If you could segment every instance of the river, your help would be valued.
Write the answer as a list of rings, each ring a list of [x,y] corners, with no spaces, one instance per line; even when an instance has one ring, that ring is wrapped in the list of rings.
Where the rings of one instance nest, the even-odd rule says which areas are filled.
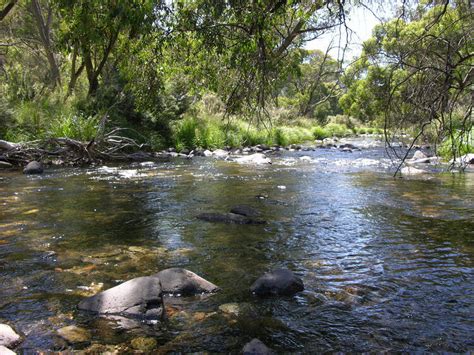
[[[474,349],[474,174],[434,174],[402,179],[392,177],[392,167],[383,148],[374,147],[351,153],[322,149],[306,152],[285,152],[272,156],[273,164],[254,166],[209,158],[179,159],[166,163],[101,167],[48,169],[42,176],[25,176],[15,172],[2,173],[0,177],[0,320],[12,324],[26,336],[18,351],[58,349],[66,347],[55,335],[56,329],[72,324],[91,329],[93,344],[126,344],[138,336],[155,337],[159,351],[181,351],[238,352],[247,341],[257,337],[277,352],[445,351],[462,352]],[[222,291],[212,296],[175,300],[169,311],[169,321],[157,324],[136,324],[129,329],[114,321],[83,313],[75,308],[82,298],[137,276],[148,275],[170,267],[185,267],[221,287]],[[293,297],[256,298],[248,288],[263,272],[281,267],[290,269],[303,279],[305,290]],[[264,225],[230,225],[205,222],[195,218],[200,212],[225,212],[238,203],[257,208],[268,223]],[[240,314],[227,314],[219,310],[219,305],[236,302]]]

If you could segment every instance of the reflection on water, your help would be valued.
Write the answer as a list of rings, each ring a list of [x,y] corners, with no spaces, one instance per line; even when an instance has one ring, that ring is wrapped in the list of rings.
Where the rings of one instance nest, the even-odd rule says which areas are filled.
[[[156,337],[160,351],[239,351],[246,341],[257,337],[278,351],[382,351],[386,350],[463,351],[473,349],[474,227],[474,176],[449,174],[409,180],[392,178],[388,171],[391,163],[382,157],[382,149],[373,149],[349,154],[335,151],[297,152],[275,157],[272,166],[252,166],[207,159],[91,169],[53,170],[38,178],[9,172],[0,181],[0,282],[0,320],[9,321],[26,334],[22,349],[60,349],[54,330],[69,324],[81,325],[92,330],[93,342],[108,344],[126,344],[139,335]],[[84,297],[115,285],[121,281],[176,266],[188,268],[220,286],[223,292],[206,298],[170,300],[167,324],[132,324],[133,329],[125,331],[111,320],[92,318],[76,310],[77,303]],[[255,299],[247,289],[260,274],[275,267],[288,267],[304,279],[306,290],[292,298]],[[212,224],[195,219],[200,212],[227,211],[236,204],[247,204],[261,211],[268,224],[254,226]]]

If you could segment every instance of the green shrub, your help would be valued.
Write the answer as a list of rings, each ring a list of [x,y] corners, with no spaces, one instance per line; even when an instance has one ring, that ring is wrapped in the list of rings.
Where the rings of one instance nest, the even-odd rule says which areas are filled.
[[[193,118],[186,118],[178,122],[177,127],[175,127],[174,138],[175,143],[175,147],[179,150],[186,148],[193,148],[196,144],[198,145],[200,139],[203,139],[197,131],[198,129],[198,125],[197,121]]]
[[[313,128],[313,135],[314,139],[318,140],[322,140],[329,137],[330,135],[327,130],[319,126],[317,126]]]
[[[454,143],[454,148],[457,156],[460,156],[471,153],[474,153],[474,143],[465,139],[461,141],[459,134],[454,137],[455,142]],[[453,156],[453,141],[451,137],[444,140],[438,149],[438,154],[443,158],[447,160],[451,159]]]
[[[344,125],[343,124],[329,123],[329,124],[325,126],[326,131],[328,132],[329,136],[336,137],[343,137],[347,136],[351,134],[351,131]]]

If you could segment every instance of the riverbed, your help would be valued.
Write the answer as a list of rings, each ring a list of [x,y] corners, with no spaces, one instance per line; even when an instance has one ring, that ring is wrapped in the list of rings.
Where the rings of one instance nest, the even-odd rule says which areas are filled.
[[[474,349],[474,173],[441,173],[402,178],[392,177],[394,167],[383,148],[374,146],[350,153],[327,149],[273,153],[271,165],[242,164],[213,158],[176,159],[166,163],[130,164],[102,167],[48,169],[41,176],[24,176],[17,172],[2,173],[0,177],[0,322],[8,322],[25,335],[17,351],[82,349],[94,343],[127,347],[132,339],[142,336],[156,338],[158,351],[209,352],[238,352],[251,338],[258,338],[277,352],[445,351],[464,352]],[[171,300],[167,322],[123,324],[116,320],[96,317],[77,310],[77,305],[83,298],[132,278],[152,274],[169,267],[184,267],[218,285],[222,291],[210,296]],[[277,268],[289,268],[304,281],[305,290],[292,297],[257,298],[249,292],[249,287],[262,273]],[[195,218],[200,212],[224,212],[239,204],[249,205],[261,212],[266,225],[232,225],[206,222]],[[56,329],[72,324],[91,330],[90,344],[68,345],[57,338]],[[237,312],[225,312],[221,306],[230,303]]]

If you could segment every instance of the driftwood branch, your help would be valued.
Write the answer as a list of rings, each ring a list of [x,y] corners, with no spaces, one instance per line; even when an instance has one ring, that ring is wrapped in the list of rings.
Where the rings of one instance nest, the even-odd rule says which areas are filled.
[[[69,138],[64,137],[18,143],[13,143],[0,140],[0,161],[5,161],[13,165],[22,166],[33,160],[40,161],[47,164],[62,165],[86,165],[94,163],[98,163],[116,161],[132,161],[155,160],[163,159],[149,152],[147,144],[141,144],[131,138],[118,135],[120,130],[114,129],[99,140],[95,138],[88,142],[83,142]]]

